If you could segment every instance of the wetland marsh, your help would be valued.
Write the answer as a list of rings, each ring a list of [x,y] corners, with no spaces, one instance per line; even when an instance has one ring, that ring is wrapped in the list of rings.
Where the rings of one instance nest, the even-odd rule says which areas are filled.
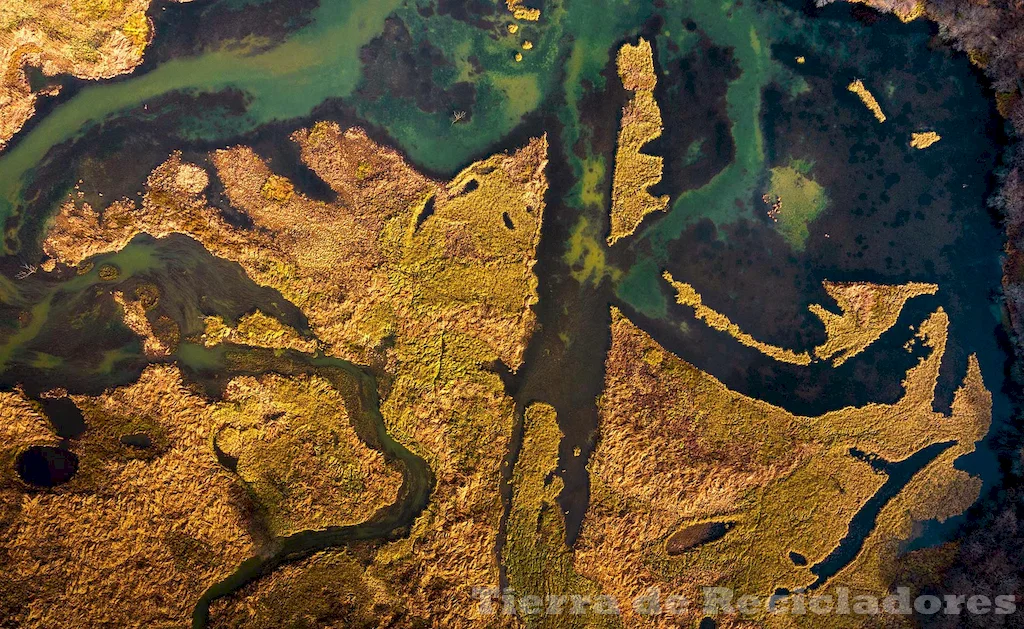
[[[0,154],[0,209],[7,255],[0,260],[0,381],[11,437],[3,447],[0,524],[32,533],[35,512],[17,505],[50,465],[52,509],[83,494],[104,497],[103,471],[198,455],[228,511],[213,533],[172,510],[195,534],[146,559],[167,573],[197,574],[182,605],[139,612],[196,626],[271,626],[276,600],[319,621],[477,627],[470,588],[527,585],[629,596],[628,588],[742,585],[766,594],[855,582],[883,593],[907,556],[952,540],[971,503],[1002,481],[987,435],[1010,422],[1007,342],[1000,299],[1003,233],[986,204],[1004,140],[992,95],[966,57],[943,46],[928,23],[866,18],[843,3],[818,10],[782,1],[544,0],[537,20],[515,17],[503,2],[424,0],[302,2],[198,1],[152,9],[156,38],[137,73],[107,82],[69,85]],[[345,400],[361,472],[328,462],[345,503],[293,498],[330,490],[281,470],[274,440],[291,430],[328,431],[284,392],[275,411],[229,398],[268,373],[283,379],[324,378]],[[184,399],[166,422],[145,387],[157,373]],[[333,581],[351,586],[351,600],[338,607],[295,594]],[[242,426],[252,414],[257,446],[218,441],[212,425]],[[223,565],[202,565],[192,549],[226,539]],[[21,615],[61,594],[44,584],[16,608]],[[306,453],[330,461],[343,433],[335,432]],[[308,513],[277,532],[282,504],[304,504]],[[148,415],[126,418],[112,411],[135,397],[146,400]],[[209,447],[171,438],[183,425],[208,437]],[[849,86],[859,79],[885,117],[883,122]],[[332,525],[322,503],[362,523]],[[86,415],[67,419],[54,402],[72,400]],[[367,461],[380,455],[396,492]],[[922,148],[911,143],[930,131],[941,139]],[[745,553],[746,573],[728,569]]]

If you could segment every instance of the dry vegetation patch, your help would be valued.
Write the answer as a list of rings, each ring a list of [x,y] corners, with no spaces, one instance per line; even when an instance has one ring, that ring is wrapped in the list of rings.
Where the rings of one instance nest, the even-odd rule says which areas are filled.
[[[514,370],[521,364],[526,341],[533,330],[537,280],[533,272],[546,191],[547,141],[541,136],[513,153],[496,155],[471,165],[449,182],[434,181],[412,170],[398,153],[374,143],[361,129],[343,130],[334,123],[320,123],[292,135],[306,164],[338,193],[338,203],[317,202],[297,192],[268,195],[264,192],[275,173],[247,146],[216,151],[211,158],[231,204],[253,221],[251,230],[234,226],[208,204],[193,176],[181,177],[181,169],[195,170],[176,153],[150,176],[142,206],[122,200],[99,212],[71,200],[63,207],[43,246],[49,256],[74,265],[97,253],[118,250],[141,231],[159,238],[175,232],[188,234],[217,256],[239,263],[253,281],[276,289],[304,312],[327,354],[373,366],[386,374],[382,412],[388,432],[428,462],[437,480],[432,502],[414,525],[409,537],[378,549],[365,577],[389,584],[390,596],[408,606],[409,614],[397,627],[426,621],[456,627],[475,624],[471,587],[497,583],[498,567],[494,551],[502,508],[499,491],[502,461],[513,423],[514,405],[497,374],[487,367],[498,360]],[[207,339],[220,334],[214,325]]]
[[[520,596],[596,596],[602,594],[595,583],[580,576],[574,569],[574,552],[566,545],[564,518],[556,500],[563,488],[562,480],[557,476],[559,446],[563,435],[558,426],[555,409],[546,404],[536,403],[526,408],[522,445],[514,467],[512,479],[513,491],[512,503],[506,526],[506,539],[503,551],[503,561],[507,571],[509,586]],[[579,627],[617,627],[614,619],[592,613],[573,615],[568,614],[552,615],[538,614],[526,615],[520,613],[528,627],[545,627],[564,629]]]
[[[921,295],[933,295],[939,290],[936,284],[913,282],[901,285],[885,285],[863,282],[833,282],[825,281],[824,286],[840,307],[842,314],[837,315],[816,304],[810,305],[810,310],[823,321],[828,338],[824,344],[815,348],[815,355],[822,360],[832,358],[835,367],[861,352],[895,324],[908,300]]]
[[[885,122],[887,118],[886,117],[877,101],[873,95],[866,87],[861,79],[856,79],[848,85],[848,90],[857,95],[864,104],[880,123]]]
[[[194,603],[204,589],[223,578],[256,549],[248,531],[247,503],[239,482],[219,466],[210,449],[213,425],[210,405],[184,388],[179,371],[173,366],[149,367],[135,384],[94,397],[72,396],[87,420],[88,429],[72,447],[80,459],[80,471],[70,482],[44,494],[1,493],[5,510],[15,504],[16,514],[6,526],[0,546],[7,581],[25,584],[31,593],[24,601],[26,622],[32,626],[81,627],[102,624],[121,626],[180,626],[188,623]],[[0,409],[29,441],[54,439],[19,399],[5,398]],[[119,439],[143,430],[153,437],[153,456],[141,456]]]
[[[657,78],[655,73],[651,43],[641,37],[637,45],[625,44],[620,48],[617,58],[618,72],[624,88],[632,93],[631,99],[623,109],[616,152],[612,196],[610,244],[633,233],[648,214],[667,209],[668,196],[655,197],[647,190],[662,180],[663,158],[646,154],[641,151],[645,145],[661,136],[663,128],[660,109],[654,96]]]
[[[47,76],[67,74],[84,79],[104,79],[130,72],[141,63],[144,51],[152,38],[152,25],[146,14],[152,0],[6,0],[0,3],[0,150],[34,113],[36,100],[40,94],[55,93],[51,87],[39,92],[31,89],[26,71],[27,66],[38,68]]]
[[[976,499],[981,481],[953,467],[953,460],[972,451],[991,423],[991,395],[984,389],[977,360],[973,357],[949,416],[932,410],[937,373],[945,350],[948,318],[940,308],[921,325],[917,337],[931,352],[906,374],[904,398],[894,404],[841,409],[818,417],[799,417],[773,405],[732,392],[713,378],[666,351],[617,311],[613,312],[612,345],[607,358],[606,388],[600,400],[601,439],[591,462],[592,502],[576,551],[576,570],[621,600],[631,600],[653,586],[700,601],[700,586],[720,585],[767,597],[778,587],[794,590],[816,581],[809,568],[829,555],[845,535],[847,524],[887,479],[862,458],[850,455],[852,447],[896,463],[932,444],[952,442],[951,446],[925,467],[882,509],[861,553],[819,591],[845,584],[858,593],[886,594],[900,542],[912,534],[912,522],[960,513]],[[732,523],[722,535],[678,552],[672,542],[682,530],[708,522]],[[795,626],[796,616],[767,616],[758,620],[768,626]],[[623,617],[624,626],[641,626],[641,619],[628,609]],[[799,566],[787,554],[793,550],[808,560]]]
[[[676,280],[666,271],[662,277],[675,289],[677,303],[693,308],[696,317],[715,329],[727,333],[742,344],[754,348],[777,361],[800,365],[809,365],[815,360],[833,359],[833,366],[838,366],[863,351],[896,323],[907,301],[913,297],[936,294],[938,287],[934,284],[913,282],[901,285],[885,285],[863,282],[823,282],[826,291],[840,306],[841,314],[834,313],[817,304],[810,305],[809,310],[821,319],[824,324],[827,338],[825,342],[814,349],[814,358],[807,352],[796,352],[759,341],[744,331],[726,316],[705,305],[699,293],[689,284]]]

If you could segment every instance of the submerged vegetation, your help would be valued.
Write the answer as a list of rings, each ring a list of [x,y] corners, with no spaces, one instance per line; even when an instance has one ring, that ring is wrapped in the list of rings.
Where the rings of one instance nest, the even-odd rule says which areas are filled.
[[[795,160],[790,166],[779,166],[771,169],[768,196],[774,199],[773,215],[784,238],[795,249],[799,250],[803,249],[809,236],[808,226],[828,205],[828,198],[822,186],[809,176],[809,166]]]

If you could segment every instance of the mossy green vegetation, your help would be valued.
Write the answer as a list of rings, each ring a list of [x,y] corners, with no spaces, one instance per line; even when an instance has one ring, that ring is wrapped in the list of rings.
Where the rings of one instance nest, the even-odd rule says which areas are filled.
[[[260,378],[244,377],[232,380],[221,403],[212,411],[217,432],[214,441],[219,450],[237,461],[237,473],[253,494],[264,513],[266,526],[273,535],[280,536],[303,530],[355,524],[367,520],[376,510],[396,502],[401,475],[386,465],[381,454],[371,450],[360,440],[352,426],[343,395],[325,379],[318,376],[284,377],[272,375]]]
[[[811,166],[806,162],[794,160],[787,166],[778,166],[771,169],[767,196],[778,205],[774,219],[780,232],[790,246],[797,250],[803,249],[809,236],[808,226],[828,205],[828,198],[824,189],[810,175]]]
[[[589,283],[596,286],[607,279],[615,281],[621,277],[622,272],[608,261],[606,249],[602,245],[597,227],[590,222],[586,217],[581,217],[573,230],[563,260],[572,268],[572,275],[580,284]]]

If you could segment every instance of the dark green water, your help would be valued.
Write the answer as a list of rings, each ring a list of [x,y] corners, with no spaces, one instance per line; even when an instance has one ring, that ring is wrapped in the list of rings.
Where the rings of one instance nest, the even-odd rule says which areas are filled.
[[[951,315],[951,333],[940,381],[940,406],[947,405],[972,353],[978,353],[986,385],[994,392],[996,428],[1010,417],[999,296],[1002,232],[984,207],[1001,139],[990,98],[965,58],[933,45],[930,27],[884,19],[869,25],[841,5],[813,15],[781,2],[749,2],[568,0],[543,2],[544,19],[510,36],[502,4],[397,0],[303,4],[302,20],[256,36],[258,18],[236,25],[235,1],[169,9],[157,21],[167,34],[139,75],[79,89],[33,124],[0,159],[0,218],[6,219],[9,256],[3,260],[0,385],[26,384],[30,394],[57,385],[88,393],[133,380],[145,364],[137,340],[119,324],[95,270],[83,276],[12,278],[22,262],[34,262],[47,215],[78,178],[91,203],[135,192],[151,168],[177,148],[196,161],[208,150],[240,141],[252,145],[310,195],[330,195],[288,148],[288,133],[321,117],[364,126],[427,172],[446,177],[480,156],[517,147],[529,136],[547,132],[552,145],[548,207],[539,255],[540,323],[522,370],[507,380],[521,406],[536,399],[554,404],[567,437],[561,446],[569,536],[574,539],[587,508],[589,485],[585,464],[600,432],[594,399],[601,392],[612,302],[669,349],[741,392],[807,414],[899,397],[901,377],[919,356],[901,350],[914,326],[939,304]],[[660,273],[666,269],[701,292],[706,302],[761,340],[801,351],[822,342],[825,332],[806,308],[812,302],[832,307],[821,280],[923,281],[939,283],[939,295],[912,301],[897,325],[867,352],[837,369],[781,365],[704,326],[674,300]],[[626,97],[615,77],[614,50],[642,33],[655,44],[665,134],[647,148],[666,158],[666,177],[656,192],[672,195],[670,212],[647,219],[636,235],[611,248],[604,245],[618,116]],[[141,240],[106,260],[122,268],[121,282],[150,281],[164,292],[162,305],[186,335],[199,330],[206,313],[234,318],[257,307],[302,331],[308,327],[302,314],[278,295],[249,283],[236,265],[219,262],[185,239]],[[768,218],[761,200],[771,169],[797,162],[805,163],[830,200],[801,249],[792,247]],[[280,561],[299,550],[387,533],[399,520],[383,520],[365,528],[281,542]],[[211,600],[277,564],[255,559],[203,598],[196,619]],[[215,378],[222,359],[186,344],[177,357],[197,374]],[[890,118],[880,126],[845,85],[862,77]],[[958,464],[998,483],[994,453],[984,448]],[[908,148],[910,133],[934,128],[944,139],[924,152]],[[204,30],[226,33],[233,45],[211,45],[190,24],[205,16]],[[524,38],[535,44],[520,63],[513,58]],[[268,10],[284,0],[269,0],[246,10]],[[427,470],[409,472],[424,486]]]

